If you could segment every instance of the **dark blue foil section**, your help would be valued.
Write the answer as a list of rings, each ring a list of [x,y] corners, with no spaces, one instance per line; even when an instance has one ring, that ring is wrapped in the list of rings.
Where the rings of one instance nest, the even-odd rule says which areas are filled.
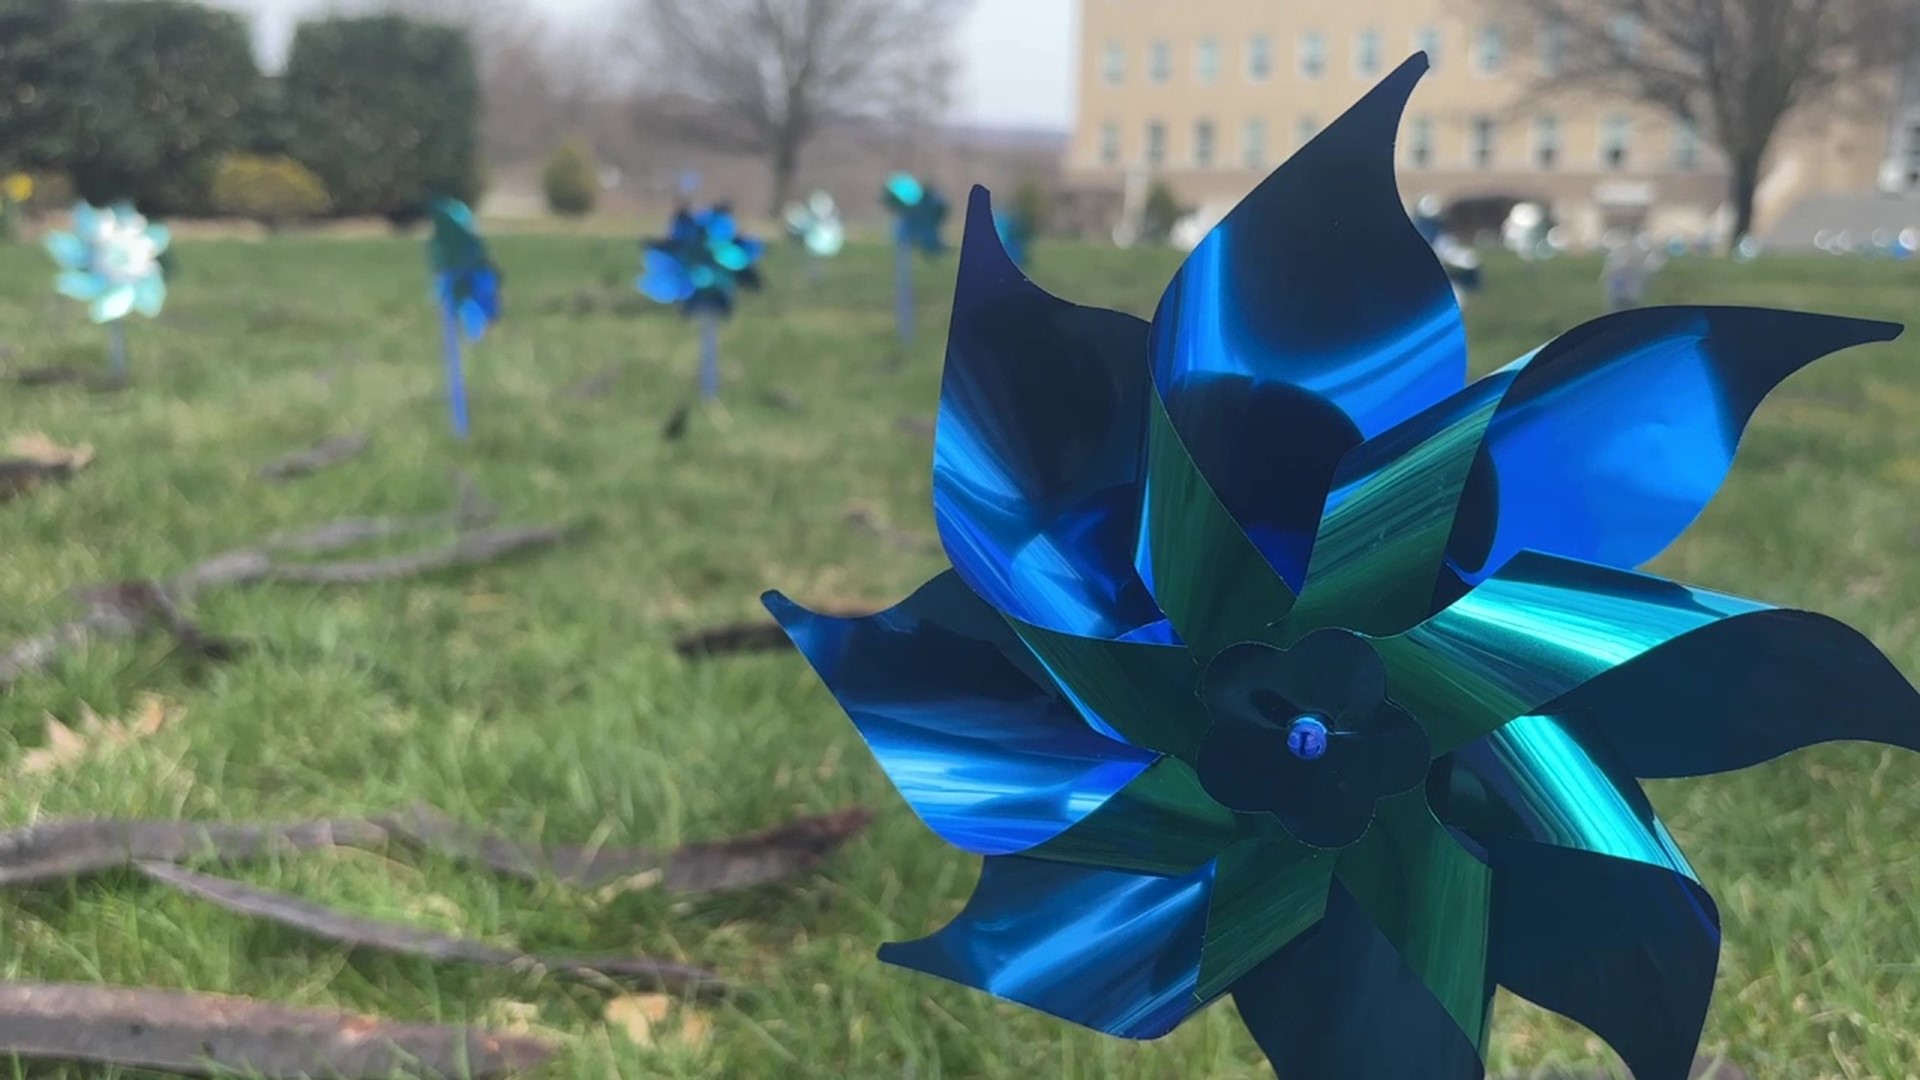
[[[1054,838],[1095,811],[1148,767],[1157,755],[1097,734],[1046,674],[1005,620],[948,571],[887,612],[855,620],[811,614],[778,594],[767,595],[767,606],[848,713],[893,783],[927,825],[952,845],[980,855],[1005,855],[1026,851]]]
[[[1001,249],[987,192],[976,188],[969,209],[943,383],[934,461],[934,505],[940,536],[957,572],[983,598],[1012,617],[1053,631],[1111,639],[1162,619],[1134,568],[1133,557],[1139,518],[1142,446],[1149,380],[1145,361],[1147,326],[1132,316],[1074,305],[1050,296],[1026,278]]]
[[[1212,863],[1187,876],[1163,877],[1090,870],[1018,857],[988,858],[974,895],[958,918],[933,936],[914,942],[890,944],[881,949],[881,959],[973,987],[1112,1035],[1140,1039],[1158,1038],[1205,1004],[1195,996],[1214,868]]]

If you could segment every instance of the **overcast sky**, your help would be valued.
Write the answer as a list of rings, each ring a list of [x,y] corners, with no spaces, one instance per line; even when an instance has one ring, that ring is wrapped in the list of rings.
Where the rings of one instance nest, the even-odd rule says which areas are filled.
[[[973,0],[974,10],[961,28],[958,43],[963,65],[956,120],[1000,126],[1066,129],[1071,126],[1075,59],[1073,41],[1074,0]],[[223,6],[245,11],[256,18],[256,36],[269,63],[278,63],[297,16],[329,8],[328,0],[215,0]],[[538,7],[558,18],[578,20],[600,16],[613,8],[615,0],[539,0]]]

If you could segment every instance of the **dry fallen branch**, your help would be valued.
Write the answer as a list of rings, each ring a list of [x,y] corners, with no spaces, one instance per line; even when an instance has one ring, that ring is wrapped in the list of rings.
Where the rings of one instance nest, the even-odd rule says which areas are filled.
[[[456,1027],[389,1023],[365,1016],[294,1009],[240,998],[148,990],[68,985],[24,985],[0,983],[0,1057],[149,1069],[196,1076],[241,1074],[268,1077],[330,1077],[381,1080],[397,1075],[483,1078],[500,1077],[535,1069],[552,1058],[556,1049],[536,1039]]]
[[[331,847],[379,848],[385,844],[388,834],[376,824],[361,820],[333,820],[295,824],[222,824],[145,821],[77,821],[44,823],[0,834],[0,887],[20,887],[62,882],[81,876],[126,868],[140,862],[178,862],[203,858],[223,862],[239,862],[285,853]]]
[[[358,432],[328,439],[314,446],[278,459],[260,468],[257,475],[269,482],[278,482],[313,473],[348,461],[362,453],[370,446],[371,438],[367,433]]]
[[[797,819],[769,830],[715,842],[690,844],[666,853],[648,850],[564,845],[531,846],[461,824],[426,806],[416,806],[401,814],[378,819],[389,832],[429,850],[467,859],[506,876],[533,881],[552,879],[573,887],[591,889],[636,878],[671,893],[700,894],[756,887],[787,880],[816,868],[824,857],[870,825],[872,812],[859,807]]]
[[[129,388],[129,381],[126,377],[70,365],[57,365],[16,371],[12,375],[13,380],[21,386],[32,387],[43,387],[69,385],[80,385],[93,392],[118,392]]]
[[[231,658],[238,650],[237,644],[209,636],[189,620],[181,610],[199,591],[216,586],[237,586],[271,582],[334,585],[354,585],[408,578],[488,563],[555,545],[571,537],[571,530],[549,526],[473,527],[492,516],[494,510],[467,490],[457,512],[414,519],[344,519],[303,532],[272,537],[255,546],[215,555],[166,582],[143,580],[81,589],[74,594],[85,610],[80,617],[44,633],[0,647],[0,688],[52,666],[62,655],[95,640],[123,639],[164,630],[190,655],[215,661]],[[315,554],[334,552],[376,539],[450,527],[462,530],[451,542],[438,548],[375,559],[318,563],[286,560],[286,553]]]
[[[288,894],[206,875],[163,862],[144,862],[137,865],[150,879],[235,913],[272,921],[352,949],[365,949],[432,960],[547,972],[564,976],[709,995],[725,991],[719,976],[703,969],[647,958],[525,953],[451,935],[346,914]]]

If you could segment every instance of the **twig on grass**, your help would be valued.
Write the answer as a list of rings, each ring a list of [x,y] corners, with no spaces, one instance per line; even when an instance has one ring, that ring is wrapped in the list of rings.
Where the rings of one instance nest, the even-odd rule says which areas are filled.
[[[316,445],[270,462],[258,470],[258,476],[272,484],[311,474],[353,459],[365,451],[371,445],[371,437],[364,431],[328,439]]]

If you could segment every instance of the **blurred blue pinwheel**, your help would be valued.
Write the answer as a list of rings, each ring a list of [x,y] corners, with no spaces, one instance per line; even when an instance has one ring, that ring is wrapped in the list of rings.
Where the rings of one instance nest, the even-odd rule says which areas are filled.
[[[1609,1042],[1641,1080],[1682,1080],[1691,1067],[1714,982],[1721,933],[1715,904],[1643,795],[1639,781],[1742,769],[1819,741],[1872,740],[1920,750],[1920,696],[1870,642],[1838,621],[1669,582],[1637,571],[1685,530],[1723,482],[1747,419],[1774,385],[1825,353],[1897,335],[1894,325],[1769,310],[1701,307],[1634,310],[1582,325],[1489,377],[1467,384],[1465,331],[1445,273],[1407,217],[1394,184],[1394,131],[1426,60],[1414,57],[1272,175],[1190,255],[1150,322],[1050,297],[1007,263],[984,191],[975,193],[966,226],[934,457],[934,513],[952,567],[892,610],[853,620],[810,613],[775,592],[767,605],[842,704],[905,799],[936,834],[986,859],[975,894],[953,922],[924,940],[885,946],[881,957],[1119,1036],[1153,1039],[1226,994],[1283,1078],[1479,1080],[1496,986],[1577,1020]]]
[[[643,247],[643,272],[636,282],[638,290],[656,302],[678,305],[689,314],[731,314],[738,288],[757,289],[762,285],[757,266],[765,248],[762,242],[742,234],[729,206],[723,204],[697,211],[684,208],[675,213],[668,237],[646,242]]]
[[[432,232],[429,244],[429,258],[435,278],[436,296],[449,318],[455,321],[469,340],[478,341],[502,315],[501,274],[490,258],[470,208],[462,202],[448,198],[436,198],[431,205]]]
[[[1019,211],[995,212],[994,221],[997,237],[1008,257],[1015,265],[1024,268],[1028,262],[1031,244],[1036,230],[1030,216]]]
[[[60,268],[56,286],[61,294],[88,304],[90,319],[97,324],[113,323],[134,312],[153,318],[162,311],[167,294],[162,257],[171,243],[167,228],[152,224],[128,203],[99,209],[83,202],[72,211],[72,232],[50,234],[44,243]]]
[[[835,201],[828,192],[818,191],[803,203],[795,203],[786,210],[785,217],[789,235],[814,258],[833,258],[843,250],[845,242],[845,229]]]
[[[883,189],[882,201],[895,215],[896,244],[932,255],[945,252],[946,244],[941,232],[949,212],[948,202],[937,189],[906,173],[895,173],[888,178]]]

